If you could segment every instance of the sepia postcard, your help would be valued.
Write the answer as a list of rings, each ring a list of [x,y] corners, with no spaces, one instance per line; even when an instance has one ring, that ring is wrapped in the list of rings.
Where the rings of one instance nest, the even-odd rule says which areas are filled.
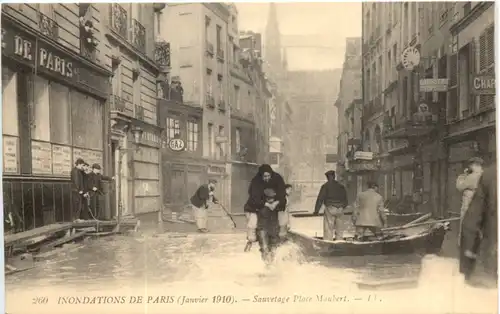
[[[5,312],[10,314],[55,313],[177,313],[424,314],[496,314],[498,290],[495,39],[495,2],[379,2],[179,2],[148,3],[5,3],[1,5],[3,187]]]

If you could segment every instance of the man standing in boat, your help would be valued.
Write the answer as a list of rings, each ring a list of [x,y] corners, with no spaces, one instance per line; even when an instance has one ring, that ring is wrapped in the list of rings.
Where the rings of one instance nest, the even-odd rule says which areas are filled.
[[[324,204],[325,209],[324,210],[323,237],[324,240],[331,240],[342,239],[342,231],[340,226],[341,222],[340,220],[343,213],[343,209],[348,205],[347,195],[345,187],[335,180],[336,175],[335,171],[331,170],[324,173],[328,181],[322,185],[318,195],[315,207],[314,214],[318,215],[321,208]]]
[[[368,189],[358,194],[354,206],[352,217],[353,223],[356,228],[356,239],[363,239],[367,230],[371,231],[374,235],[378,237],[382,235],[381,229],[386,226],[386,220],[383,197],[378,192],[378,184],[374,182],[368,182]]]

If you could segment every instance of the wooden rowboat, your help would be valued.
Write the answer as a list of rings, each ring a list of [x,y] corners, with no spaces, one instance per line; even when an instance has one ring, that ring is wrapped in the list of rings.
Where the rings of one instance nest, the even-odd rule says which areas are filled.
[[[289,239],[299,245],[306,256],[319,256],[324,257],[347,256],[384,255],[411,254],[437,254],[441,249],[445,234],[447,232],[449,223],[436,223],[431,225],[415,227],[396,233],[389,233],[385,235],[383,240],[358,241],[354,240],[326,241],[319,237],[310,236],[294,231],[289,231]]]

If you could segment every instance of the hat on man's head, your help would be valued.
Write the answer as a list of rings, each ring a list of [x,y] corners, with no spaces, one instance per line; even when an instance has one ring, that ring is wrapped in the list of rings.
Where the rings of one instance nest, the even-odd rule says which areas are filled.
[[[92,165],[92,169],[96,169],[101,170],[101,166],[99,164],[95,163]]]
[[[328,179],[328,177],[333,177],[334,180],[336,175],[335,171],[331,170],[330,170],[326,172],[325,171],[325,175]]]
[[[274,197],[276,196],[276,192],[272,189],[268,189],[270,188],[264,190],[264,195],[267,197]]]
[[[478,157],[473,157],[468,160],[467,165],[475,164],[483,166],[482,165],[484,164],[484,160],[482,158]]]

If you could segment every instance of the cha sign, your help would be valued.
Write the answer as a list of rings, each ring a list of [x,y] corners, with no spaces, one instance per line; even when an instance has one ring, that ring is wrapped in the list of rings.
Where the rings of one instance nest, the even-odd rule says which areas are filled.
[[[185,148],[185,144],[183,140],[181,139],[171,139],[168,143],[169,148],[173,151],[180,152],[178,151],[183,151]]]
[[[476,95],[495,95],[495,77],[490,75],[491,76],[485,75],[477,75],[473,77],[472,82],[472,92]]]

